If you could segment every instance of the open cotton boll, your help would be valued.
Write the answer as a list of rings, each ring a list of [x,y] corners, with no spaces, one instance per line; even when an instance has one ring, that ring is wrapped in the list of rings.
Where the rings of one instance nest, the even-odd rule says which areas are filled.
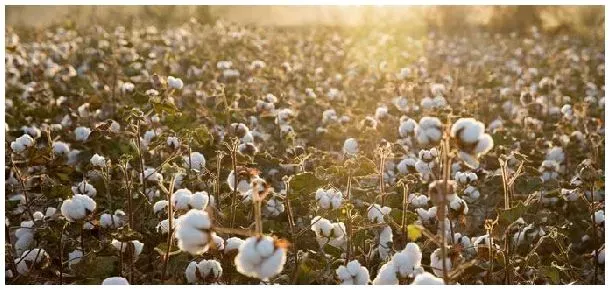
[[[183,251],[189,252],[194,255],[198,255],[206,252],[209,248],[209,243],[211,239],[211,221],[208,214],[204,211],[195,209],[191,209],[187,213],[176,220],[176,227],[175,236],[178,241],[178,247]]]
[[[62,202],[61,211],[63,216],[69,221],[73,222],[84,218],[91,213],[96,209],[96,202],[87,195],[80,194],[76,194],[70,199],[68,199]]]
[[[246,276],[263,280],[266,280],[280,273],[281,272],[286,261],[286,249],[280,246],[276,245],[274,239],[269,236],[261,236],[259,237],[250,237],[245,240],[243,244],[239,247],[239,251],[234,261],[238,272]]]
[[[311,224],[311,230],[315,232],[317,236],[318,235],[322,236],[327,237],[331,236],[331,231],[333,227],[332,223],[328,220],[319,216],[317,216],[312,219]]]
[[[324,125],[337,122],[338,117],[336,111],[333,109],[329,109],[322,112],[322,121]]]
[[[34,221],[39,221],[43,219],[44,217],[44,216],[41,211],[37,211],[33,213],[33,217]]]
[[[243,194],[249,191],[251,187],[249,180],[241,178],[238,174],[238,180],[237,191]],[[234,186],[235,178],[234,173],[235,172],[231,171],[227,178],[227,182],[232,192],[234,190]],[[259,176],[255,176],[256,179]]]
[[[416,243],[408,243],[402,251],[397,253],[393,256],[392,261],[397,273],[403,278],[411,278],[423,271],[423,269],[421,265],[422,255],[421,249],[419,247]]]
[[[74,132],[76,141],[83,141],[83,142],[87,140],[91,132],[91,129],[87,127],[79,126],[81,127],[77,127]]]
[[[432,268],[435,275],[439,277],[443,277],[443,261],[441,254],[441,249],[439,248],[432,252],[431,256],[430,257],[430,265]],[[449,257],[444,258],[445,262],[445,265],[448,272],[452,270],[452,265],[451,261]]]
[[[463,194],[463,199],[466,201],[471,203],[472,202],[476,201],[480,197],[480,193],[478,189],[476,187],[469,185],[464,189]]]
[[[212,280],[220,278],[222,275],[222,269],[221,265],[218,261],[214,260],[203,260],[198,263],[194,261],[190,262],[185,271],[185,275],[187,279],[187,282],[192,284],[199,282],[203,280]]]
[[[182,80],[180,78],[176,78],[172,76],[168,76],[167,82],[169,87],[175,89],[182,89],[184,85]]]
[[[14,245],[15,251],[19,254],[23,253],[25,250],[29,249],[32,244],[34,240],[35,231],[34,226],[34,221],[22,221],[19,228],[15,231],[16,240]]]
[[[20,257],[15,259],[14,262],[18,273],[21,275],[27,276],[30,271],[35,268],[43,266],[50,261],[50,257],[44,249],[37,248],[35,249],[29,250],[22,253]]]
[[[83,257],[83,251],[80,249],[75,249],[75,250],[69,253],[68,256],[68,261],[69,267],[80,262],[82,257]]]
[[[319,188],[316,192],[316,200],[321,208],[326,209],[335,209],[340,207],[342,203],[343,197],[341,192],[333,188],[326,190]]]
[[[411,285],[445,285],[445,284],[442,278],[439,278],[428,272],[424,272],[421,274],[417,275]]]
[[[96,188],[85,180],[84,180],[75,186],[71,187],[73,194],[84,194],[90,197],[95,197],[97,193],[97,192]]]
[[[29,135],[25,134],[20,137],[18,137],[15,141],[11,142],[11,148],[14,152],[18,153],[22,152],[29,147],[33,146],[35,143],[34,139]]]
[[[604,222],[605,220],[605,214],[603,210],[597,210],[594,215],[594,219],[595,223],[600,224]]]
[[[210,199],[210,197],[208,193],[204,191],[200,192],[196,192],[196,193],[191,195],[188,204],[191,208],[203,210],[204,209],[208,206]]]
[[[67,143],[59,141],[54,141],[52,145],[54,154],[63,156],[67,155],[70,151],[69,146]]]
[[[421,194],[409,194],[407,198],[408,201],[410,205],[414,208],[419,208],[428,207],[428,204],[429,200],[428,196]]]
[[[381,206],[377,204],[373,204],[368,208],[368,212],[367,214],[370,221],[376,223],[383,223],[384,221],[384,216],[388,215],[390,213],[391,209],[392,208],[386,207],[381,207]]]
[[[167,234],[169,231],[169,219],[165,219],[158,223],[156,227],[156,231],[162,234]],[[172,229],[175,229],[175,223],[176,222],[172,223]]]
[[[100,217],[100,226],[103,228],[113,228],[115,229],[123,226],[125,222],[125,213],[121,210],[116,210],[114,214],[113,215],[109,214],[102,214]]]
[[[485,125],[473,118],[460,118],[452,125],[451,130],[451,138],[459,138],[462,143],[471,144],[477,142],[481,135],[484,134],[485,129]]]
[[[169,202],[166,200],[162,200],[155,202],[155,204],[153,206],[153,212],[156,214],[168,207]]]
[[[157,172],[155,168],[149,167],[145,169],[143,174],[140,174],[140,180],[142,181],[144,177],[147,181],[159,182],[161,182],[163,181],[163,177],[161,173]]]
[[[133,240],[128,242],[121,242],[115,239],[111,240],[111,245],[119,251],[123,253],[127,252],[132,254],[133,256],[132,257],[134,261],[138,258],[142,251],[144,246],[144,244],[137,240]],[[133,246],[132,250],[128,249]]]
[[[434,117],[424,117],[420,119],[419,125],[415,129],[415,134],[418,144],[425,146],[431,145],[439,142],[442,136],[441,128],[442,126],[441,122],[438,118]]]
[[[392,261],[391,261],[387,263],[383,265],[382,265],[378,272],[377,276],[373,281],[373,285],[398,285],[399,283],[398,277],[397,277],[396,273],[396,269]]]
[[[225,254],[232,251],[237,250],[238,250],[242,243],[243,244],[244,242],[245,241],[237,237],[230,237],[232,238],[228,238],[225,242],[225,246],[224,251]]]
[[[171,200],[173,204],[174,209],[177,210],[184,210],[189,209],[189,205],[191,201],[191,198],[192,194],[190,190],[185,188],[177,190],[171,197]]]
[[[578,199],[579,195],[578,189],[568,189],[562,188],[561,191],[561,195],[565,201],[575,201]]]
[[[225,246],[225,242],[223,238],[217,235],[215,234],[217,233],[212,233],[211,236],[213,244],[214,242],[215,249],[219,251],[223,251]]]
[[[284,204],[278,199],[276,198],[272,198],[267,201],[264,209],[266,214],[273,217],[278,215],[284,212],[285,208]]]
[[[414,169],[417,161],[417,159],[413,158],[405,158],[400,161],[396,167],[397,170],[402,174],[407,174],[413,171],[408,170],[410,169]]]
[[[352,260],[345,266],[342,265],[337,268],[336,273],[338,278],[342,281],[341,285],[367,285],[369,280],[369,271],[365,267],[361,266],[358,260]]]
[[[111,277],[109,278],[105,278],[102,283],[102,285],[129,285],[128,280],[122,277]]]
[[[377,108],[375,112],[375,118],[378,120],[382,120],[388,117],[389,116],[388,112],[388,108],[384,105]]]
[[[204,169],[205,167],[206,161],[202,153],[196,152],[192,152],[190,155],[190,160],[188,156],[184,156],[183,158],[185,165],[191,169],[197,170],[200,171]],[[189,166],[190,163],[190,168]]]
[[[598,251],[598,253],[597,260],[598,264],[605,264],[605,248]],[[594,256],[595,256],[595,251],[591,254]]]
[[[359,149],[358,150],[359,146],[357,140],[354,138],[349,138],[344,141],[343,150],[344,154],[349,155],[354,155],[358,153]]]
[[[106,166],[106,162],[104,157],[96,153],[96,154],[93,155],[90,160],[92,166],[97,167],[104,167]]]
[[[432,171],[434,167],[435,163],[433,162],[426,162],[420,159],[418,159],[415,164],[415,169],[420,175],[421,173],[422,179],[423,181],[427,181],[430,179]]]
[[[393,239],[393,234],[392,230],[390,226],[385,226],[379,234],[379,245],[378,250],[381,260],[386,260],[391,249],[392,249]]]
[[[417,124],[414,120],[410,118],[406,118],[406,120],[401,120],[401,122],[399,128],[399,133],[402,139],[413,135],[416,129],[417,125]]]
[[[25,195],[23,194],[16,194],[9,197],[9,201],[13,201],[13,202],[17,201],[18,202],[18,206],[11,211],[11,214],[16,215],[23,213],[25,211],[26,199]]]
[[[554,146],[554,147],[548,150],[545,157],[546,160],[553,160],[560,164],[564,161],[565,157],[565,154],[562,147],[556,146]]]

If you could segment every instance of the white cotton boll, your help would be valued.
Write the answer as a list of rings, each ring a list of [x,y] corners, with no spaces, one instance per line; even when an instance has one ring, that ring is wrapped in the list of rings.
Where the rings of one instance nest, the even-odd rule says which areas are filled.
[[[422,180],[426,181],[430,178],[432,171],[433,166],[434,168],[434,162],[430,162],[428,163],[421,160],[417,160],[415,164],[415,170],[422,175]]]
[[[29,249],[32,244],[34,240],[35,229],[34,228],[34,221],[24,221],[20,223],[20,227],[15,231],[15,235],[16,239],[14,247],[18,255],[22,253],[26,250]]]
[[[369,280],[369,271],[365,267],[361,266],[358,260],[352,260],[345,266],[342,265],[337,268],[336,273],[339,279],[342,280],[342,285],[367,285]]]
[[[463,199],[468,202],[473,202],[477,200],[480,196],[480,192],[479,191],[476,187],[468,185],[464,190],[463,195]]]
[[[97,193],[97,192],[96,188],[85,180],[84,180],[75,186],[71,187],[73,194],[84,194],[90,197],[95,197]]]
[[[12,279],[14,276],[13,272],[11,271],[13,270],[8,269],[6,270],[5,271],[5,278]]]
[[[223,251],[225,247],[225,242],[223,238],[219,236],[214,233],[212,233],[211,237],[213,242],[215,246],[215,249],[219,251]]]
[[[561,194],[564,200],[569,201],[576,201],[578,198],[578,190],[576,189],[566,189],[562,188],[561,190]]]
[[[328,209],[335,209],[340,207],[343,199],[342,193],[339,191],[333,188],[326,190],[321,188],[316,191],[316,200],[321,208]]]
[[[9,197],[9,201],[18,201],[18,206],[10,212],[14,215],[17,215],[22,213],[25,211],[26,199],[25,195],[23,194],[16,194]]]
[[[398,285],[399,281],[396,274],[396,270],[394,265],[391,261],[381,266],[378,273],[377,277],[373,280],[373,285]]]
[[[68,154],[70,152],[69,145],[66,143],[59,141],[55,141],[52,145],[54,154],[63,156]]]
[[[438,118],[434,117],[424,117],[420,119],[419,125],[415,129],[415,133],[417,141],[420,145],[427,145],[438,142],[442,136],[441,127],[441,122]]]
[[[155,168],[154,168],[149,167],[144,170],[144,175],[143,173],[144,178],[148,181],[158,182],[162,182],[163,181],[163,177],[161,173],[157,172]],[[140,180],[142,181],[142,174]]]
[[[443,277],[443,261],[441,254],[441,249],[437,249],[431,254],[430,259],[430,265],[432,268],[435,275],[439,277]],[[445,261],[445,265],[448,272],[452,269],[452,266],[451,261],[449,257],[444,258]]]
[[[225,241],[225,245],[224,252],[225,254],[232,251],[237,250],[238,250],[240,246],[244,243],[244,240],[241,239],[237,237],[231,237]]]
[[[74,132],[75,132],[75,137],[76,141],[83,141],[83,142],[87,140],[91,132],[91,129],[86,127],[80,126],[82,127],[77,127]]]
[[[546,160],[553,160],[560,164],[564,161],[565,157],[565,154],[562,147],[556,146],[554,146],[554,147],[548,150],[545,157]]]
[[[333,109],[329,109],[322,112],[322,121],[324,125],[336,122],[338,117],[336,111]]]
[[[202,153],[196,152],[192,152],[190,155],[190,161],[188,155],[183,157],[183,159],[185,164],[188,168],[190,162],[190,168],[192,169],[199,170],[199,171],[204,169],[205,167],[206,161]]]
[[[129,82],[125,82],[121,84],[121,89],[123,93],[129,93],[133,91],[135,87],[135,85],[133,83]]]
[[[416,208],[415,211],[418,215],[419,219],[423,222],[421,223],[429,223],[430,221],[431,220],[436,218],[437,207],[432,207],[427,210],[422,208]]]
[[[189,252],[194,255],[198,255],[204,253],[209,249],[209,245],[211,233],[211,221],[208,214],[204,211],[192,209],[176,220],[176,227],[175,236],[178,241],[178,247],[183,251]]]
[[[460,118],[452,125],[451,130],[451,137],[456,138],[460,138],[461,141],[467,144],[471,144],[478,141],[478,140],[485,130],[485,125],[473,118]]]
[[[385,226],[379,234],[379,245],[378,250],[381,260],[386,260],[391,249],[392,249],[393,239],[393,234],[392,230],[390,226]]]
[[[129,285],[128,280],[122,277],[111,277],[109,278],[105,278],[102,283],[102,285]]]
[[[156,227],[156,231],[161,233],[162,234],[167,234],[169,231],[169,219],[165,219],[158,223]],[[175,223],[176,222],[172,223],[172,229],[176,228],[175,227]]]
[[[92,166],[97,167],[104,167],[106,166],[106,162],[104,157],[96,153],[96,154],[93,155],[90,160]]]
[[[392,102],[396,108],[397,109],[400,111],[404,112],[408,112],[409,109],[408,104],[408,99],[402,96],[398,96],[393,99]]]
[[[196,193],[191,195],[190,198],[189,204],[191,208],[203,210],[204,209],[208,206],[210,199],[210,197],[208,193],[204,191],[200,192],[196,192]]]
[[[66,163],[69,165],[74,166],[78,161],[78,157],[81,151],[73,149],[68,154],[68,159]]]
[[[167,145],[170,147],[175,149],[180,147],[180,142],[178,138],[173,136],[169,136],[167,139]]]
[[[244,179],[239,179],[239,176],[238,178],[238,182],[237,191],[242,194],[244,194],[250,190],[251,186],[249,181]],[[231,171],[227,178],[227,182],[232,192],[234,189],[234,184],[235,178],[234,173],[235,172]]]
[[[169,87],[175,89],[182,89],[184,85],[182,80],[180,78],[176,78],[172,76],[168,76],[167,82]]]
[[[14,152],[18,153],[22,152],[27,148],[33,146],[35,143],[34,139],[29,135],[25,134],[20,137],[15,140],[15,141],[11,142],[11,148]]]
[[[85,118],[89,117],[90,113],[89,111],[90,105],[89,103],[85,103],[83,104],[77,108],[77,111],[79,115],[81,118]]]
[[[49,262],[50,258],[46,251],[43,249],[32,249],[34,250],[29,250],[22,253],[22,255],[14,260],[17,271],[20,275],[27,276],[30,269],[34,267],[34,265]]]
[[[401,160],[397,166],[396,167],[397,170],[402,174],[408,174],[409,172],[409,168],[414,168],[417,161],[416,159],[412,158],[406,158],[402,160]]]
[[[155,214],[156,214],[161,211],[168,207],[168,203],[169,204],[167,200],[162,200],[155,202],[155,204],[153,206],[153,210]]]
[[[475,148],[475,153],[482,154],[489,152],[492,148],[494,143],[493,144],[493,140],[491,136],[487,134],[484,134],[479,140],[476,147]]]
[[[604,222],[605,220],[605,214],[603,210],[597,210],[594,215],[594,219],[595,223],[600,224]]]
[[[407,198],[408,201],[411,206],[415,208],[420,208],[427,207],[428,205],[429,200],[428,196],[421,194],[409,194]]]
[[[417,275],[411,285],[445,285],[445,284],[442,278],[439,278],[428,272],[424,272],[421,274]]]
[[[280,273],[281,272],[286,261],[286,250],[283,248],[275,246],[273,238],[268,236],[264,236],[260,237],[248,237],[239,248],[238,254],[234,259],[237,271],[246,276],[263,280],[266,280]]]
[[[421,264],[422,254],[421,250],[416,243],[408,243],[402,251],[398,253],[396,253],[392,259],[394,265],[397,271],[402,278],[411,277],[415,276],[423,271]]]
[[[35,221],[39,221],[43,219],[44,217],[44,216],[41,211],[37,211],[33,213],[33,217]]]
[[[68,256],[68,263],[70,268],[73,264],[76,264],[80,262],[82,257],[83,257],[83,251],[80,249],[75,249],[75,250],[69,253]]]
[[[214,260],[201,260],[197,265],[198,270],[203,279],[217,279],[221,277],[222,275],[223,270],[220,263],[218,261]]]
[[[198,281],[197,272],[198,271],[197,262],[193,261],[191,261],[185,270],[185,276],[187,280],[188,283],[195,283]]]
[[[373,204],[368,208],[368,212],[367,214],[370,221],[376,223],[383,223],[384,221],[384,216],[388,215],[390,213],[391,209],[392,208],[386,207],[381,207],[381,206],[377,204]]]
[[[283,203],[279,200],[275,198],[273,198],[268,200],[265,206],[265,212],[270,216],[277,216],[282,213],[284,212],[285,208]]]
[[[598,264],[603,264],[601,265],[605,264],[605,249],[602,249],[602,250],[598,252],[597,260]]]
[[[328,220],[319,216],[315,216],[311,221],[311,230],[315,232],[316,234],[321,236],[328,237],[331,235],[331,231],[333,227],[332,223]]]
[[[409,118],[403,121],[402,119],[399,128],[399,133],[402,138],[405,138],[412,135],[415,131],[417,126],[417,124],[414,119]]]
[[[96,202],[88,196],[80,194],[75,194],[72,198],[67,200],[63,201],[61,208],[62,215],[69,221],[73,222],[84,218],[91,213],[96,209]]]
[[[182,210],[189,209],[189,202],[190,204],[192,194],[190,190],[189,190],[185,188],[177,190],[171,197],[171,200],[173,204],[174,209],[177,210]]]
[[[444,95],[446,89],[444,84],[440,83],[432,83],[430,86],[430,93],[434,96]]]
[[[356,139],[354,138],[349,138],[344,141],[343,150],[343,152],[348,155],[354,155],[358,153],[358,143]]]
[[[388,113],[388,108],[385,106],[380,106],[382,107],[378,107],[375,112],[375,117],[377,120],[381,120],[387,118],[389,114]]]
[[[137,240],[133,240],[128,242],[121,242],[115,239],[113,239],[110,244],[118,250],[124,253],[128,251],[129,247],[133,247],[132,257],[134,261],[138,258],[142,251],[144,246],[144,244]]]

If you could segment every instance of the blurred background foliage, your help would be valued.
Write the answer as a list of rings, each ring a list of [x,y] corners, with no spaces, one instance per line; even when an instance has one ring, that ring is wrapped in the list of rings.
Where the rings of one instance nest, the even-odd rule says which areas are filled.
[[[410,35],[425,34],[432,32],[449,33],[460,35],[475,31],[504,32],[523,32],[534,26],[552,33],[576,33],[586,38],[604,39],[604,6],[367,6],[6,6],[6,26],[16,29],[39,29],[55,25],[81,27],[97,24],[108,26],[122,25],[128,27],[135,25],[153,25],[160,28],[181,24],[192,18],[204,23],[212,23],[219,19],[248,24],[282,26],[302,26],[313,25],[336,26],[351,26],[361,28],[382,28],[391,26],[403,30]]]

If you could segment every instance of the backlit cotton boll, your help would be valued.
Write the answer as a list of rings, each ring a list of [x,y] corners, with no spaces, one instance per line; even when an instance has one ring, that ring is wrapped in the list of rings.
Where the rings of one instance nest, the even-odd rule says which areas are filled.
[[[210,196],[207,192],[203,191],[199,192],[197,192],[191,195],[190,198],[188,205],[192,208],[202,210],[206,208],[211,203],[213,196]]]
[[[241,244],[245,243],[243,242],[245,241],[237,237],[230,237],[232,238],[228,238],[225,242],[224,253],[226,254],[232,251],[237,251],[241,245]]]
[[[129,285],[128,280],[122,277],[111,277],[109,278],[105,278],[102,283],[102,285]]]
[[[182,89],[184,85],[182,80],[180,78],[176,78],[172,76],[168,76],[167,82],[169,87],[174,89],[178,89],[178,90]]]
[[[198,263],[194,261],[190,262],[185,271],[185,275],[187,282],[193,284],[202,281],[215,280],[221,277],[223,271],[221,265],[218,261],[214,260],[202,260]]]
[[[176,225],[175,236],[178,242],[178,247],[183,251],[189,252],[193,255],[198,255],[204,253],[208,250],[211,239],[211,220],[205,211],[194,209],[192,209],[176,220]]]
[[[441,128],[442,126],[441,122],[438,118],[434,117],[424,117],[420,119],[419,125],[415,129],[415,134],[418,144],[423,146],[427,146],[434,145],[439,142],[442,136]]]
[[[404,119],[404,121],[401,117],[401,122],[399,128],[399,133],[402,139],[413,135],[416,129],[417,125],[417,124],[414,119],[408,118]]]
[[[424,272],[421,274],[417,275],[411,285],[445,285],[445,284],[442,278],[439,278],[428,272]]]
[[[96,202],[87,195],[79,194],[75,194],[72,198],[64,201],[61,206],[61,213],[67,220],[72,222],[76,221],[81,220],[91,213],[96,209]]]
[[[250,180],[245,178],[239,174],[238,173],[237,191],[242,194],[244,194],[249,191],[251,187],[250,184]],[[227,182],[232,192],[234,189],[235,176],[233,171],[231,171],[227,178]],[[258,178],[258,175],[253,177],[254,178]]]
[[[188,156],[183,156],[183,158],[185,165],[191,169],[197,170],[200,171],[204,169],[205,167],[206,161],[202,153],[196,152],[192,152],[190,155],[190,160]]]
[[[404,249],[393,256],[391,261],[382,266],[379,271],[377,276],[373,281],[373,285],[397,285],[400,279],[412,278],[421,273],[423,273],[423,269],[421,264],[422,254],[421,250],[416,243],[408,243]]]
[[[439,277],[443,277],[443,261],[441,254],[441,249],[439,248],[432,252],[431,256],[430,257],[430,265],[432,268],[435,275]],[[452,270],[452,265],[451,261],[449,257],[444,258],[445,262],[445,265],[448,272]]]
[[[346,245],[346,238],[345,236],[346,232],[344,223],[340,222],[332,223],[328,220],[319,216],[315,216],[311,221],[311,225],[310,229],[315,232],[317,241],[321,247],[328,244],[334,247],[343,249]]]
[[[20,257],[15,259],[14,261],[17,272],[21,275],[27,276],[30,270],[43,267],[50,261],[50,257],[44,249],[37,248],[23,252],[23,253]]]
[[[385,226],[381,231],[379,234],[379,244],[377,249],[380,256],[381,260],[386,261],[388,257],[390,250],[392,250],[393,238],[393,234],[392,230],[390,226]]]
[[[473,118],[460,118],[451,127],[451,138],[457,138],[457,145],[460,151],[458,155],[467,165],[473,168],[477,168],[479,165],[478,159],[480,155],[487,153],[493,146],[493,140],[490,135],[485,133],[485,125]]]
[[[281,272],[286,261],[286,250],[283,246],[276,243],[272,237],[268,236],[248,237],[239,248],[239,251],[234,261],[238,272],[246,276],[263,280],[267,280]]]
[[[315,194],[316,201],[317,201],[319,206],[324,209],[335,209],[340,207],[342,202],[343,197],[341,192],[333,188],[325,190],[319,187]]]
[[[167,200],[161,200],[156,202],[155,202],[153,206],[153,212],[156,214],[168,207],[168,203],[169,204]]]
[[[374,223],[383,223],[384,221],[384,216],[388,215],[390,213],[391,209],[391,208],[385,206],[383,207],[377,204],[373,204],[368,208],[368,211],[367,215],[370,221]]]
[[[189,209],[189,205],[191,201],[192,192],[189,190],[185,188],[177,190],[171,197],[171,200],[173,204],[173,208],[176,210],[187,210]]]
[[[336,273],[338,278],[342,281],[341,285],[367,285],[369,280],[369,273],[368,269],[360,265],[359,260],[352,260],[345,266],[342,265],[337,268]]]
[[[343,150],[343,152],[347,155],[354,155],[358,153],[359,146],[357,140],[354,138],[349,138],[344,141]]]
[[[22,152],[27,148],[33,146],[35,143],[34,139],[29,135],[25,134],[20,137],[15,140],[15,141],[11,142],[11,148],[14,152],[18,153]]]
[[[123,253],[129,253],[134,261],[138,258],[142,251],[144,246],[144,244],[137,240],[133,240],[128,242],[121,242],[115,239],[111,240],[111,244],[114,248]]]
[[[92,166],[97,167],[104,167],[106,166],[106,162],[104,157],[96,153],[96,154],[93,155],[90,160]]]
[[[80,126],[82,127],[77,127],[74,132],[76,141],[83,141],[83,142],[87,140],[91,132],[91,129],[86,127],[84,127]]]

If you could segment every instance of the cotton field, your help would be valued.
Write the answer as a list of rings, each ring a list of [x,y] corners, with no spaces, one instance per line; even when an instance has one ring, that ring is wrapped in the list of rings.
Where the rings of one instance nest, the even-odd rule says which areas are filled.
[[[100,24],[51,26],[36,31],[5,28],[5,284],[64,284],[127,285],[140,284],[263,285],[284,284],[376,285],[515,284],[605,284],[605,265],[605,52],[603,39],[589,39],[570,32],[550,32],[535,26],[522,31],[495,33],[475,30],[464,35],[430,32],[410,37],[398,27],[362,29],[319,25],[278,27],[235,23],[223,20],[205,23],[193,18],[174,26]]]

